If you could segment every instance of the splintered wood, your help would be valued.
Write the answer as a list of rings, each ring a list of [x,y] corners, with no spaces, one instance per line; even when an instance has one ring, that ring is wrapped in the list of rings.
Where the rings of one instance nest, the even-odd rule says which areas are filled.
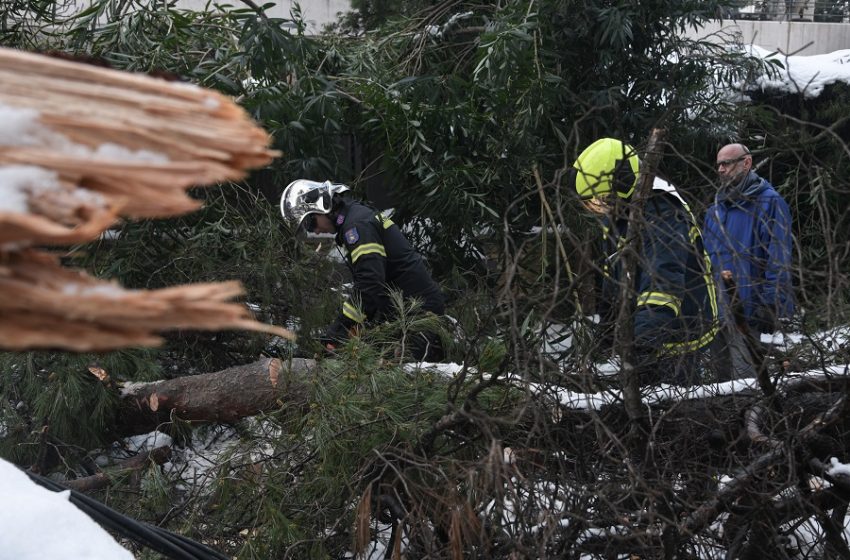
[[[0,347],[8,349],[59,348],[82,351],[159,344],[158,331],[170,329],[248,329],[292,337],[287,330],[254,321],[245,306],[225,301],[243,293],[237,283],[202,284],[149,291],[134,291],[60,267],[55,258],[30,247],[79,243],[94,239],[118,220],[174,216],[197,209],[200,204],[185,193],[189,188],[243,178],[248,169],[268,164],[278,153],[268,149],[269,137],[240,107],[223,95],[199,87],[8,49],[0,49]]]

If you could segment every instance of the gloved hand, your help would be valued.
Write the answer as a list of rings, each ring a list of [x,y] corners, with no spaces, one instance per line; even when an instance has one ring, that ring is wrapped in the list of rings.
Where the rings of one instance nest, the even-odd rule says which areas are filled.
[[[777,331],[779,327],[777,317],[771,308],[767,306],[761,306],[757,308],[748,322],[751,328],[760,333],[773,333]]]
[[[324,333],[319,339],[319,341],[323,348],[329,351],[333,351],[347,340],[349,336],[349,331],[341,322],[337,321],[329,326]]]

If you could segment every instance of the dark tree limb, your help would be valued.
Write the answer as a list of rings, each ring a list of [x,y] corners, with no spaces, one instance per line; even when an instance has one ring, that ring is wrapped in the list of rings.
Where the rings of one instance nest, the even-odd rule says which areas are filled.
[[[635,457],[641,457],[645,448],[645,441],[649,431],[646,421],[646,416],[641,400],[638,373],[634,368],[634,280],[636,273],[643,232],[643,207],[652,189],[658,162],[661,156],[659,145],[665,133],[663,129],[655,128],[651,132],[646,149],[646,156],[641,164],[639,183],[634,195],[629,209],[627,237],[623,249],[623,275],[620,289],[618,317],[615,329],[615,338],[621,361],[621,376],[625,409],[631,422],[629,444]]]
[[[120,462],[109,472],[101,472],[91,476],[65,481],[62,484],[71,489],[82,492],[86,492],[98,489],[105,488],[116,476],[130,472],[139,471],[151,463],[160,465],[166,462],[170,456],[171,450],[169,446],[161,446],[147,452],[135,456]]]
[[[746,467],[743,472],[734,478],[710,500],[694,510],[680,526],[680,535],[691,535],[697,533],[709,524],[732,503],[736,500],[745,496],[750,492],[755,482],[760,479],[768,468],[793,459],[783,446],[772,450],[762,455]],[[816,416],[798,435],[799,441],[804,444],[819,432],[840,419],[845,403],[845,397],[841,397],[825,412]]]

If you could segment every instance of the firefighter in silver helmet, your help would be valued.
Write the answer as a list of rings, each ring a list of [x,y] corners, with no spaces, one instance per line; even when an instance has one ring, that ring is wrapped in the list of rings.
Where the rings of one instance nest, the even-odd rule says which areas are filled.
[[[346,250],[346,260],[351,270],[354,283],[354,298],[344,303],[337,319],[328,329],[322,340],[325,347],[331,350],[348,338],[350,332],[365,324],[380,322],[392,318],[391,290],[399,290],[406,299],[416,298],[421,301],[423,310],[439,315],[444,313],[444,296],[426,268],[423,258],[412,247],[397,225],[376,210],[348,197],[349,187],[328,181],[322,182],[300,179],[289,184],[282,194],[280,205],[282,217],[294,227],[315,233],[333,233],[337,244]],[[442,358],[442,346],[437,336],[429,333],[416,333],[409,345],[412,359],[437,361]]]

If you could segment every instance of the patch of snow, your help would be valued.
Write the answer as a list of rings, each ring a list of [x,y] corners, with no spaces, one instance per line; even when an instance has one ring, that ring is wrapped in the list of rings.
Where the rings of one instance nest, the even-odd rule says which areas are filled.
[[[76,560],[133,560],[133,554],[121,547],[107,532],[69,501],[70,491],[53,492],[35,484],[13,464],[0,459],[0,493],[3,497],[4,508],[0,508],[0,526],[3,531],[1,557],[19,560],[40,560],[54,558],[70,558]]]
[[[829,462],[830,462],[830,466],[827,471],[827,474],[834,476],[850,476],[850,465],[842,463],[836,458],[832,457]]]
[[[104,159],[141,162],[158,163],[166,163],[169,161],[168,157],[161,153],[143,149],[136,150],[132,150],[124,146],[112,143],[105,143],[98,146],[93,150],[84,146],[76,145],[72,149],[81,151],[80,155],[87,157],[92,157],[98,159]]]
[[[543,355],[559,357],[572,348],[573,344],[573,327],[558,323],[549,323],[545,329],[542,351]]]
[[[215,477],[215,473],[211,473],[233,455],[240,438],[234,427],[223,425],[215,425],[203,430],[194,430],[191,444],[184,448],[175,448],[172,452],[172,461],[164,465],[165,472],[182,480],[193,488],[200,488],[207,486]]]
[[[0,189],[2,189],[2,196],[0,196],[0,211],[19,213],[29,213],[29,195],[47,190],[60,188],[57,174],[52,171],[35,166],[23,165],[12,165],[10,166],[0,166]],[[0,113],[0,122],[2,122],[2,113]]]
[[[76,283],[68,282],[63,285],[62,290],[63,294],[71,296],[87,297],[92,296],[101,296],[116,299],[126,296],[129,292],[117,284],[80,285]]]
[[[124,397],[134,392],[137,388],[147,384],[146,382],[124,382],[121,386],[120,396]]]
[[[769,344],[776,346],[786,346],[796,344],[798,344],[804,340],[803,335],[798,333],[788,333],[776,332],[774,333],[761,333],[760,340],[762,343]]]
[[[652,404],[669,401],[674,401],[732,394],[745,390],[758,388],[758,382],[754,379],[741,379],[725,382],[685,387],[663,383],[655,386],[646,386],[641,388],[642,401],[646,404]],[[605,406],[622,402],[623,398],[621,391],[617,390],[612,390],[595,393],[582,393],[540,384],[530,384],[529,389],[537,393],[552,396],[563,406],[573,409],[597,410]]]
[[[766,89],[774,89],[789,93],[801,93],[808,98],[818,97],[826,86],[838,82],[850,83],[850,49],[840,50],[826,54],[805,56],[801,55],[786,55],[754,45],[749,45],[744,48],[750,55],[768,61],[778,61],[784,67],[774,67],[775,71],[769,75],[760,77],[755,81],[758,87]]]
[[[153,431],[146,434],[142,434],[129,437],[124,440],[125,448],[133,453],[149,451],[162,446],[169,446],[173,445],[173,439],[168,435],[158,431]]]
[[[472,16],[474,12],[468,11],[466,12],[453,14],[444,24],[440,25],[429,24],[424,27],[423,32],[429,37],[436,39],[441,39],[445,34],[449,30],[459,22]],[[414,40],[420,40],[422,36],[422,33],[417,33]]]
[[[432,371],[438,373],[447,378],[453,378],[465,368],[463,364],[447,362],[448,363],[438,362],[426,362],[413,362],[403,364],[403,371],[407,373],[416,373],[422,370]],[[473,368],[467,368],[467,371],[473,372],[477,371]]]

